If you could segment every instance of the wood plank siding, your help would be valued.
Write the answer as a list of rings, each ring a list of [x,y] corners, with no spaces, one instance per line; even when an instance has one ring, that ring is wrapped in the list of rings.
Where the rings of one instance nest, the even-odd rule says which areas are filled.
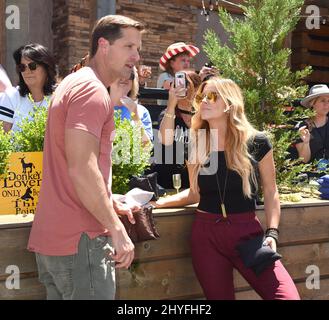
[[[295,30],[292,35],[292,69],[297,70],[301,69],[308,65],[312,66],[314,72],[308,77],[307,82],[310,86],[319,83],[324,83],[329,85],[329,1],[317,0],[307,0],[302,11],[302,16]],[[309,29],[307,27],[307,19],[310,19],[310,14],[306,13],[306,8],[310,5],[316,5],[320,10],[320,14],[319,18],[320,22],[319,28]]]
[[[117,299],[139,299],[143,300],[152,299],[204,299],[203,293],[192,269],[189,245],[189,238],[191,226],[193,220],[194,208],[185,208],[183,209],[171,209],[155,210],[156,222],[161,236],[160,240],[141,243],[136,246],[136,256],[133,267],[133,271],[121,270],[117,273]],[[294,280],[299,290],[302,299],[329,299],[329,221],[328,216],[329,202],[319,202],[283,207],[280,228],[280,246],[278,251],[283,255],[282,261]],[[31,222],[24,222],[23,217],[18,224],[14,216],[2,216],[0,222],[0,299],[45,299],[45,291],[42,285],[37,281],[37,272],[34,255],[26,250]],[[237,272],[233,272],[237,299],[261,299]],[[8,276],[5,272],[5,266],[14,265],[19,266],[21,274],[21,290],[6,290],[5,282]],[[305,283],[308,276],[305,269],[310,265],[316,265],[320,271],[321,286],[319,290],[308,290]],[[263,210],[258,210],[257,214],[263,225],[265,221]],[[9,217],[12,221],[5,218]]]

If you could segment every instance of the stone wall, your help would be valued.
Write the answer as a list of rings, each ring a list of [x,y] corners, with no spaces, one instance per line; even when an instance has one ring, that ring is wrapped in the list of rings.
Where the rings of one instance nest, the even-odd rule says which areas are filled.
[[[118,0],[116,6],[116,13],[134,18],[145,23],[148,30],[143,36],[142,61],[140,62],[151,66],[153,74],[152,78],[148,85],[152,86],[156,84],[156,79],[159,71],[158,66],[159,59],[169,45],[174,42],[181,41],[191,43],[195,42],[197,27],[196,7],[189,5],[179,5],[174,1],[161,2],[154,0]],[[86,0],[82,1],[74,0],[67,1],[63,0],[54,0],[53,33],[54,31],[54,53],[59,65],[60,75],[63,76],[67,74],[72,66],[76,63],[88,52],[90,32],[95,20],[96,1],[90,0]]]
[[[88,52],[90,31],[92,23],[92,18],[93,11],[91,7],[91,1],[87,0],[72,0],[68,1],[62,0],[53,0],[54,10],[53,21],[54,43],[54,54],[58,63],[60,76],[62,77],[68,74],[71,67],[76,63]]]
[[[196,15],[198,12],[194,6],[184,4],[180,5],[173,1],[139,0],[119,0],[117,3],[117,14],[126,15],[144,23],[147,25],[148,32],[143,35],[143,41],[141,54],[142,58],[141,63],[152,66],[152,80],[148,82],[148,86],[156,86],[156,81],[159,71],[158,64],[160,58],[168,46],[175,42],[181,41],[194,44],[197,31],[197,19]]]

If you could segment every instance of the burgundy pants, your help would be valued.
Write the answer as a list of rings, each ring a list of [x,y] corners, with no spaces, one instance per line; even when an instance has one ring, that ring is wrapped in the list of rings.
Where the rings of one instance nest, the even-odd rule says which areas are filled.
[[[289,300],[299,300],[300,298],[294,283],[288,273],[279,260],[268,267],[257,277],[251,269],[244,266],[238,254],[236,247],[239,242],[252,234],[258,234],[263,233],[261,225],[254,212],[250,212],[235,214],[228,214],[228,219],[223,219],[220,215],[196,211],[196,216],[192,227],[191,244],[193,267],[207,299],[220,300],[235,300],[233,277],[233,268],[237,269],[252,287],[263,299],[272,300],[276,299]]]

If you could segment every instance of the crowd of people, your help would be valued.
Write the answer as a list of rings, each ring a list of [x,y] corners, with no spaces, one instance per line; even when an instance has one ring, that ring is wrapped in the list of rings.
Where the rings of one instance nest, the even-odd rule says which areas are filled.
[[[165,107],[159,118],[158,136],[154,137],[150,113],[138,100],[139,84],[143,85],[150,76],[149,70],[138,68],[144,24],[120,15],[109,15],[100,19],[93,29],[89,54],[83,58],[61,82],[57,82],[55,62],[48,49],[39,44],[28,44],[16,50],[14,56],[19,82],[17,87],[9,85],[7,79],[0,79],[0,120],[5,131],[20,131],[20,122],[41,107],[49,107],[44,149],[43,180],[38,205],[27,248],[36,254],[40,281],[46,286],[48,299],[115,299],[115,268],[129,268],[134,258],[134,246],[118,216],[127,215],[130,222],[134,223],[133,213],[140,210],[140,206],[130,206],[115,199],[111,191],[111,155],[114,130],[114,112],[119,111],[120,117],[142,126],[142,143],[162,143],[162,157],[152,165],[153,172],[158,172],[158,184],[164,188],[172,189],[172,174],[181,174],[183,191],[151,203],[157,208],[185,206],[198,203],[191,234],[192,263],[197,277],[208,299],[234,299],[233,268],[237,269],[264,299],[300,299],[297,290],[290,276],[279,260],[274,261],[258,275],[245,265],[237,249],[241,241],[263,234],[262,245],[276,252],[279,237],[280,203],[276,184],[272,145],[266,135],[258,131],[249,123],[245,112],[242,92],[238,85],[230,79],[222,78],[216,68],[205,66],[198,72],[191,69],[191,59],[201,51],[196,46],[182,42],[171,44],[159,60],[160,74],[157,83],[158,88],[168,89],[168,100],[159,100],[158,104]],[[315,116],[297,125],[301,137],[295,144],[300,158],[306,163],[316,159],[327,165],[329,156],[329,88],[325,85],[314,85],[301,104],[314,110]],[[260,186],[264,196],[266,220],[265,232],[255,214],[255,199]],[[174,77],[177,72],[184,73],[185,84],[176,86]]]

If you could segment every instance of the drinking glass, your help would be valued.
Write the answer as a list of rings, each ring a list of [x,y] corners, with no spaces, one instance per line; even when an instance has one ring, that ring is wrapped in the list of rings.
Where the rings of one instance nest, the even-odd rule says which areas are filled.
[[[179,192],[180,187],[181,189],[181,174],[173,174],[172,178],[173,180],[173,185],[177,192],[178,194]]]

